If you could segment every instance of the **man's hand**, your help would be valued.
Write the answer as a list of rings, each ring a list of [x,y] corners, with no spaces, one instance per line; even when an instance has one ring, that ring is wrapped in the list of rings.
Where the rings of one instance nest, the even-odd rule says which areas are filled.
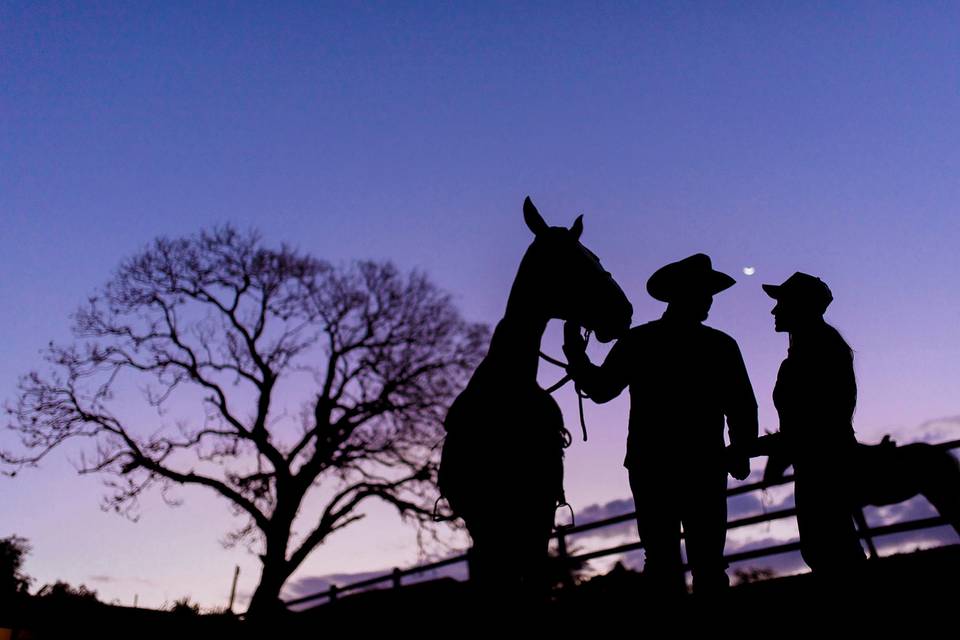
[[[732,446],[727,448],[726,452],[727,458],[727,469],[731,476],[738,480],[745,480],[750,474],[750,458],[744,450]]]
[[[589,360],[585,353],[586,343],[580,332],[580,326],[576,323],[572,321],[565,321],[563,330],[564,338],[563,351],[570,366],[577,366]]]

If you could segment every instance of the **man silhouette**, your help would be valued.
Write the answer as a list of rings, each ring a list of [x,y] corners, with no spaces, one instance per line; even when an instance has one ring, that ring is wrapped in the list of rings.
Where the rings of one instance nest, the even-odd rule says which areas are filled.
[[[673,595],[685,593],[680,546],[681,522],[686,538],[686,550],[695,592],[715,592],[729,586],[723,554],[726,534],[726,478],[728,471],[739,480],[750,474],[748,454],[757,436],[757,404],[739,348],[729,335],[704,325],[714,295],[732,286],[736,280],[712,268],[709,256],[698,254],[665,266],[653,274],[646,285],[650,296],[669,304],[662,318],[636,327],[616,343],[601,367],[590,364],[578,326],[566,323],[564,348],[573,380],[598,404],[610,401],[629,385],[631,397],[628,441],[625,461],[636,506],[639,534],[646,550],[645,573],[651,586],[659,594]],[[725,452],[723,432],[725,416],[732,446]]]

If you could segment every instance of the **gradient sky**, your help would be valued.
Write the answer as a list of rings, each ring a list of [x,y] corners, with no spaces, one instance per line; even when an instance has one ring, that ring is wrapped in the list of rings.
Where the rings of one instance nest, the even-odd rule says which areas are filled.
[[[566,225],[585,213],[584,243],[600,256],[635,304],[635,323],[656,318],[663,307],[645,294],[644,281],[658,266],[703,251],[740,283],[717,298],[709,323],[738,338],[754,385],[764,429],[777,427],[770,395],[787,338],[774,332],[761,282],[780,282],[797,269],[823,277],[835,294],[828,316],[855,348],[860,395],[855,425],[862,440],[873,441],[890,431],[903,439],[958,437],[956,422],[924,423],[960,414],[956,391],[960,376],[960,256],[960,7],[955,3],[531,3],[208,3],[4,2],[0,8],[0,321],[6,345],[0,368],[0,399],[12,400],[18,376],[39,365],[38,352],[48,341],[69,339],[69,315],[128,256],[159,235],[180,236],[224,221],[260,229],[269,243],[285,241],[329,260],[391,259],[404,268],[421,267],[451,293],[468,318],[493,323],[500,317],[518,260],[531,239],[521,220],[521,202],[529,193],[550,223]],[[223,551],[217,541],[230,525],[225,504],[194,490],[175,511],[149,498],[136,525],[98,510],[100,480],[74,474],[67,449],[13,480],[1,479],[0,535],[26,535],[35,547],[24,568],[42,584],[59,578],[93,587],[105,598],[157,606],[189,593],[205,605],[224,604],[235,564],[242,565],[241,591],[254,587],[258,562],[241,550]],[[578,509],[630,495],[622,466],[627,405],[625,397],[603,407],[587,406],[591,442],[574,444],[567,457],[567,496]],[[371,508],[371,517],[316,551],[295,577],[368,571],[417,561],[414,534],[383,509]],[[576,407],[569,388],[559,394],[569,425],[576,426]],[[559,326],[550,326],[544,346],[559,354]],[[561,373],[547,365],[541,379],[551,383]]]

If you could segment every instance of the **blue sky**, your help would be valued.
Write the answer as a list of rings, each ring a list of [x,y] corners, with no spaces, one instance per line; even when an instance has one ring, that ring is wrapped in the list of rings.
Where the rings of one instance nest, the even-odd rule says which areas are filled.
[[[960,181],[960,7],[950,3],[494,3],[208,3],[10,3],[0,6],[0,298],[6,357],[0,365],[0,399],[12,399],[18,375],[38,366],[38,351],[50,340],[68,339],[69,314],[128,256],[159,235],[180,236],[226,221],[260,229],[270,243],[288,242],[325,259],[376,258],[427,270],[470,319],[495,323],[529,236],[519,216],[523,197],[530,194],[551,223],[564,224],[585,213],[584,243],[599,255],[633,301],[637,323],[659,316],[663,308],[644,293],[646,277],[664,263],[703,251],[740,283],[716,299],[709,323],[738,338],[759,400],[762,426],[776,428],[770,393],[787,341],[775,332],[760,282],[780,282],[797,269],[824,277],[836,296],[828,315],[855,349],[860,392],[855,428],[865,441],[891,431],[906,441],[926,436],[925,421],[960,414],[955,398],[960,369],[958,265]],[[99,480],[75,476],[66,451],[35,471],[5,482],[4,535],[19,533],[35,543],[27,569],[42,582],[59,578],[90,584],[104,595],[154,606],[189,593],[209,605],[225,601],[234,564],[242,564],[241,587],[252,588],[257,563],[241,551],[222,551],[216,541],[230,526],[225,504],[193,492],[176,511],[148,501],[137,525],[98,511]],[[626,398],[587,409],[592,438],[568,454],[567,493],[578,509],[629,495],[623,468]],[[313,555],[298,576],[364,572],[416,560],[414,534],[376,507],[366,522]],[[559,327],[550,326],[543,346],[559,354]],[[577,424],[570,391],[560,396],[569,424]],[[953,423],[939,423],[943,437],[957,437]],[[560,372],[544,367],[541,379],[552,382]]]

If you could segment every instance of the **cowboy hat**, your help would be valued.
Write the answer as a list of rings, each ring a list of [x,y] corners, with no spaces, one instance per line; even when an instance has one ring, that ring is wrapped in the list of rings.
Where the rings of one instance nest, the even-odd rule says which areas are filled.
[[[736,281],[728,275],[713,269],[709,256],[699,253],[660,268],[647,281],[647,291],[653,298],[668,303],[677,297],[686,294],[703,294],[714,295],[732,286]]]

